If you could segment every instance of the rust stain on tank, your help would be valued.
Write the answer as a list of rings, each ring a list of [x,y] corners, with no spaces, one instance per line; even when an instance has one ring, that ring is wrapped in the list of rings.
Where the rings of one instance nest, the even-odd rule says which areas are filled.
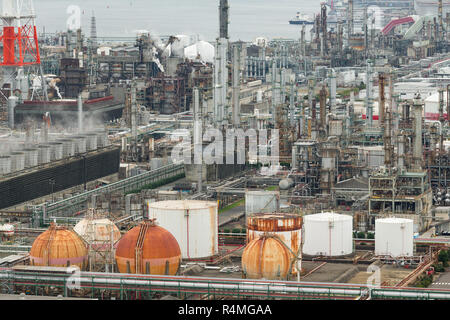
[[[297,215],[291,214],[255,214],[247,218],[247,229],[252,230],[266,232],[277,232],[290,231],[297,230],[302,228],[302,217]]]
[[[296,254],[298,253],[300,240],[299,237],[299,231],[295,231],[291,232],[291,239],[290,247],[292,251]]]
[[[210,222],[210,226],[211,242],[210,240],[211,246],[211,254],[213,255],[217,252],[216,243],[216,234],[218,226],[217,219],[218,219],[218,215],[216,215],[217,206],[211,206],[210,208],[209,206]]]

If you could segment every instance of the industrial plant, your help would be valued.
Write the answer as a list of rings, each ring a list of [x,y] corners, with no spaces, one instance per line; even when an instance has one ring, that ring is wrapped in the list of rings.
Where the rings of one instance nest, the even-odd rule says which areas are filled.
[[[232,1],[217,0],[215,40],[188,34],[161,35],[141,29],[128,37],[103,37],[101,30],[109,28],[90,11],[89,24],[53,33],[38,25],[37,0],[0,0],[0,299],[191,300],[450,300],[450,2],[446,0],[331,0],[318,4],[319,11],[310,17],[295,11],[282,22],[297,32],[297,38],[266,38],[265,34],[251,41],[231,41]]]

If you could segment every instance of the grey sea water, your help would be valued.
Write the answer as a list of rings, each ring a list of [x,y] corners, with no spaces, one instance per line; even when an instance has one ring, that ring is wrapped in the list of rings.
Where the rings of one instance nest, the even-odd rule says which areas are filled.
[[[34,3],[37,16],[37,23],[39,31],[52,32],[65,30],[69,14],[66,9],[71,5],[80,6],[82,27],[89,35],[91,15],[94,11],[97,21],[97,32],[99,37],[130,37],[135,35],[135,30],[147,30],[158,35],[187,34],[198,34],[202,39],[210,41],[215,39],[218,34],[218,0],[35,0]],[[229,34],[232,41],[241,40],[250,41],[261,35],[270,39],[277,38],[299,38],[301,26],[289,25],[288,21],[299,11],[303,13],[312,14],[319,12],[321,0],[229,0],[230,8],[230,21]]]

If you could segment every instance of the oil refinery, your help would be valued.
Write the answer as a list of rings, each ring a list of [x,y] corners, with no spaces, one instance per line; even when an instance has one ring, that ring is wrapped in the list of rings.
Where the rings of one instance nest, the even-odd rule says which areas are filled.
[[[136,29],[131,36],[102,36],[109,27],[94,12],[82,11],[89,21],[62,31],[47,30],[38,16],[40,0],[0,0],[0,299],[187,300],[450,300],[450,3],[446,0],[349,0],[318,2],[313,16],[298,10],[295,22],[289,14],[282,22],[297,34],[296,38],[266,36],[236,41],[241,34],[231,35],[232,26],[239,17],[232,1],[215,0],[214,39],[205,39],[197,34],[164,34]],[[138,11],[134,0],[126,4],[132,15]],[[99,0],[113,13],[114,5]]]

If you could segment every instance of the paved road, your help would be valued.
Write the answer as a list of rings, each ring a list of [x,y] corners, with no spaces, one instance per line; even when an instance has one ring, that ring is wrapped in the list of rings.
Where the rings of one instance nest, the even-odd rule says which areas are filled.
[[[235,207],[219,214],[219,224],[221,224],[231,220],[235,217],[237,217],[241,215],[245,212],[245,204],[242,204],[242,205]]]
[[[446,271],[448,272],[443,273],[435,280],[431,286],[431,288],[442,289],[450,289],[450,271]]]

